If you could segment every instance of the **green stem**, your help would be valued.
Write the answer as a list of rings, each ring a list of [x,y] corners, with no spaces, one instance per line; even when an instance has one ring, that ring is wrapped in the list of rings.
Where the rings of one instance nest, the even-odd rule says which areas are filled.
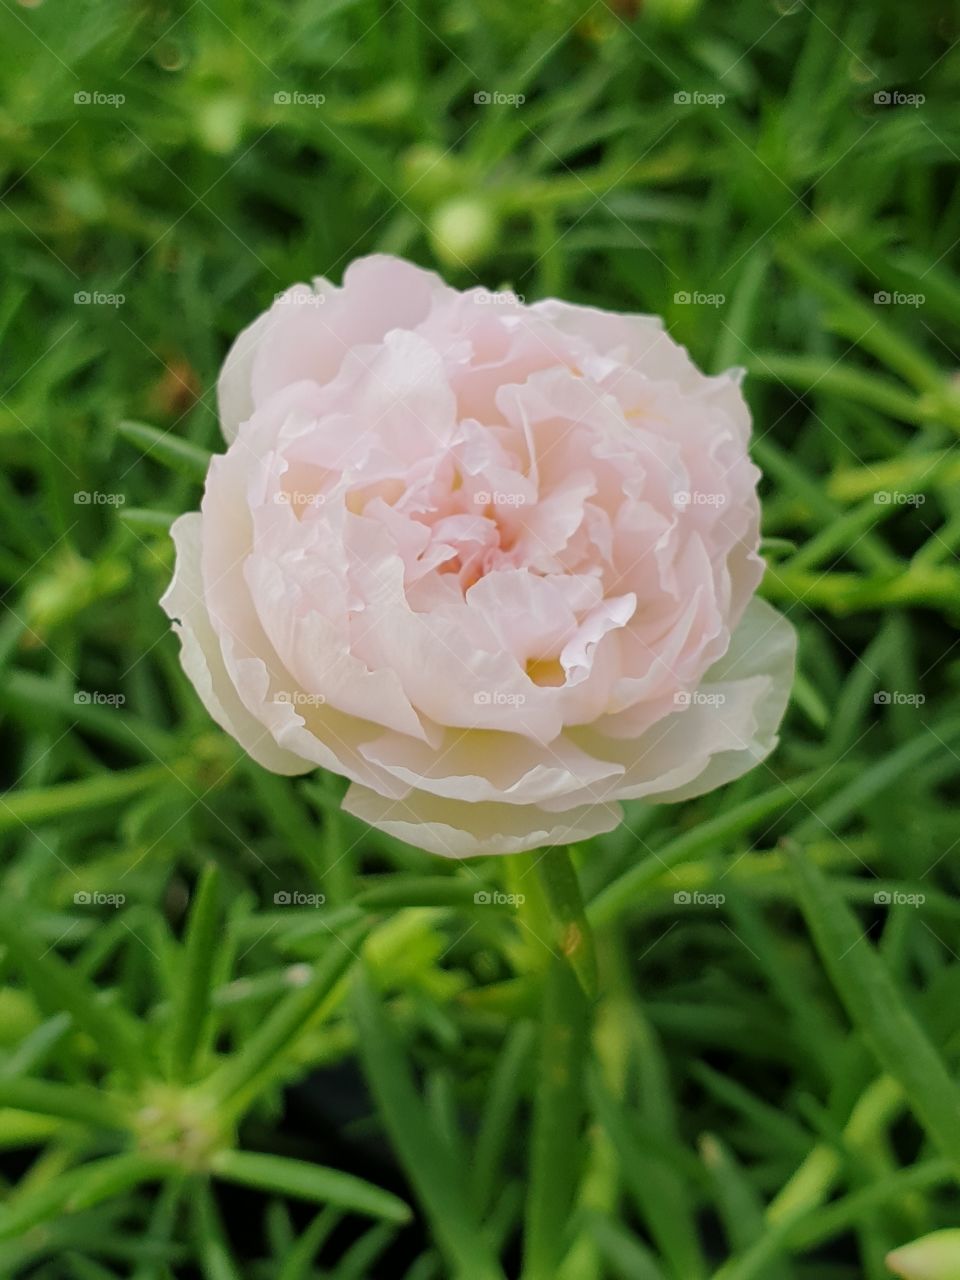
[[[569,962],[583,991],[589,999],[595,999],[598,990],[596,958],[592,931],[588,922],[576,870],[567,847],[557,846],[537,854],[535,867],[550,911],[552,939]]]
[[[583,1104],[583,1067],[587,1045],[587,1005],[568,965],[556,957],[552,959],[545,975],[539,1068],[533,1115],[528,1196],[526,1210],[522,1280],[555,1280],[565,1250],[567,1229],[583,1156],[580,1126]]]

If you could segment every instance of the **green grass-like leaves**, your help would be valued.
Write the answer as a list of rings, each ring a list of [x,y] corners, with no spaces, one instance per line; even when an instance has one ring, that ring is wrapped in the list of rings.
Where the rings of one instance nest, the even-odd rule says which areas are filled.
[[[960,1207],[960,882],[957,859],[960,392],[958,32],[952,16],[895,4],[556,3],[538,7],[422,1],[159,6],[47,2],[0,6],[0,332],[1,712],[6,764],[0,832],[0,1274],[33,1278],[443,1280],[877,1280],[950,1249]],[[339,779],[273,777],[246,759],[206,716],[182,674],[159,598],[172,572],[171,521],[199,504],[209,456],[222,450],[214,387],[227,344],[283,289],[379,249],[439,268],[451,282],[659,315],[705,370],[745,369],[764,504],[765,593],[798,627],[800,663],[792,702],[775,756],[721,792],[674,807],[630,806],[622,829],[562,855],[450,865],[360,826],[339,811]]]

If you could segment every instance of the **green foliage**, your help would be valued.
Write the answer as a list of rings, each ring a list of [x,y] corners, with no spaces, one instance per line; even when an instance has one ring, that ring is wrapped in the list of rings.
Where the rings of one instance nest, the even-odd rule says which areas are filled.
[[[909,6],[662,0],[532,6],[423,0],[161,4],[12,2],[0,7],[0,285],[2,498],[0,692],[7,787],[0,801],[0,1275],[95,1278],[523,1280],[870,1280],[956,1265],[960,972],[958,651],[960,239],[960,49],[955,17]],[[210,723],[182,674],[159,600],[172,568],[169,521],[198,504],[207,456],[220,449],[214,383],[227,343],[283,288],[379,248],[440,268],[451,281],[659,314],[705,368],[745,367],[764,486],[765,590],[800,630],[800,671],[778,753],[742,781],[674,809],[631,806],[625,826],[535,870],[536,857],[448,864],[365,829],[339,811],[340,781],[267,776]]]

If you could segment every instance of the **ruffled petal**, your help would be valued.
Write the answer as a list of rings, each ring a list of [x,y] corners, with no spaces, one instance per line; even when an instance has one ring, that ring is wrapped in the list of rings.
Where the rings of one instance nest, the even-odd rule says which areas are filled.
[[[180,660],[184,670],[213,719],[244,748],[249,755],[265,768],[277,773],[292,775],[306,772],[313,767],[311,761],[279,747],[264,724],[249,712],[241,700],[226,668],[218,639],[211,625],[204,601],[200,567],[200,550],[202,518],[198,512],[181,515],[170,528],[176,549],[176,564],[174,576],[160,603],[173,622],[173,628],[181,640]]]
[[[401,801],[390,801],[365,788],[354,785],[347,790],[343,805],[344,810],[366,823],[426,851],[456,859],[495,854],[507,854],[578,841],[615,829],[623,818],[619,805],[586,805],[553,817],[537,806],[518,806],[445,800],[415,790]]]

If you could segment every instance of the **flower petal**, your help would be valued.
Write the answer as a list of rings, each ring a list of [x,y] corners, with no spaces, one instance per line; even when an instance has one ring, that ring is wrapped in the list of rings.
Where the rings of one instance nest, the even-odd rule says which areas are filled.
[[[266,769],[288,775],[303,773],[314,767],[310,761],[277,746],[267,728],[249,712],[242,702],[226,669],[219,642],[211,624],[204,601],[200,567],[202,520],[200,513],[189,513],[178,518],[170,528],[177,554],[174,577],[160,602],[181,641],[180,660],[184,670],[213,719],[244,748],[249,755]]]
[[[348,789],[343,805],[345,811],[378,829],[429,852],[456,859],[493,854],[508,854],[581,840],[615,829],[623,818],[619,805],[586,805],[551,818],[541,807],[468,802],[441,799],[415,790],[402,800],[387,800],[364,787],[353,785]]]

